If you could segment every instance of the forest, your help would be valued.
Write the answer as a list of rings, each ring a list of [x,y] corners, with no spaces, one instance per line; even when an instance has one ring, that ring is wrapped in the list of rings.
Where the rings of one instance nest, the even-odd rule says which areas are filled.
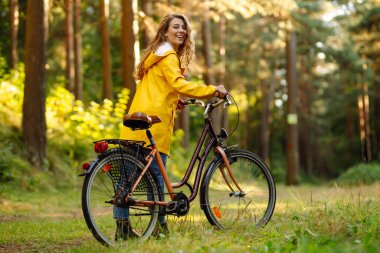
[[[25,241],[43,251],[63,251],[82,244],[82,251],[94,251],[95,246],[79,243],[80,238],[88,240],[91,234],[85,228],[68,238],[61,236],[50,240],[59,242],[53,247],[43,235],[33,238],[6,239],[7,230],[18,235],[18,217],[28,217],[28,212],[38,213],[45,208],[42,197],[54,203],[57,197],[71,196],[60,210],[54,208],[46,216],[76,208],[72,213],[70,226],[75,229],[82,218],[77,212],[80,200],[82,163],[94,159],[93,142],[101,139],[118,138],[123,115],[127,112],[136,89],[133,74],[142,54],[154,36],[161,18],[169,13],[181,13],[189,17],[195,46],[195,59],[186,71],[186,79],[211,85],[224,84],[236,104],[215,113],[213,120],[216,129],[225,128],[230,135],[225,143],[255,152],[267,163],[280,190],[289,191],[299,188],[300,198],[311,198],[308,193],[324,188],[328,192],[335,187],[366,187],[358,190],[358,202],[367,189],[370,193],[378,191],[380,175],[380,0],[127,0],[116,1],[104,0],[0,0],[0,222],[0,248],[12,252],[29,250]],[[172,178],[179,178],[189,161],[203,127],[202,108],[187,107],[176,115],[171,157],[168,162],[167,170]],[[288,252],[321,252],[318,247],[312,248],[307,242],[317,240],[316,245],[327,245],[326,253],[341,247],[339,235],[334,242],[328,241],[331,227],[319,231],[320,238],[307,228],[299,230],[292,224],[294,233],[281,244],[266,240],[270,232],[275,239],[281,237],[282,224],[258,235],[260,244],[245,250]],[[360,240],[359,246],[344,246],[342,252],[375,252],[374,245],[380,242],[379,224],[371,213],[365,216],[363,212],[380,210],[379,197],[373,197],[367,207],[354,202],[355,214],[368,226],[347,224],[348,230],[338,226],[334,231],[350,241]],[[277,219],[290,220],[314,228],[309,222],[318,218],[323,207],[322,201],[308,221],[291,208]],[[223,250],[234,252],[237,248],[229,244],[223,246],[224,235],[218,234],[214,239],[219,243],[189,250],[203,252]],[[185,221],[173,229],[179,235],[182,228],[203,243]],[[329,193],[338,197],[357,191],[348,189],[346,193]],[[159,242],[153,242],[152,247],[165,252]],[[31,223],[31,235],[41,228]],[[297,202],[291,199],[282,200],[279,192],[280,203]],[[336,210],[341,210],[346,203],[342,200]],[[331,216],[325,220],[330,223],[337,216]],[[202,227],[202,233],[207,235],[210,231]],[[351,214],[339,212],[340,218]],[[247,237],[233,237],[246,242]],[[176,241],[171,237],[166,246]],[[307,207],[307,201],[300,204]]]

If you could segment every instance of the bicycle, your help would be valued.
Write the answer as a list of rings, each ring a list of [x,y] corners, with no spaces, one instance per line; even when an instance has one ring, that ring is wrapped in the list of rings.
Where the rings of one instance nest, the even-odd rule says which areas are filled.
[[[262,227],[268,223],[274,211],[276,199],[276,189],[274,180],[268,167],[260,157],[249,151],[238,149],[236,145],[227,147],[222,143],[228,136],[227,132],[222,128],[219,134],[215,133],[210,117],[211,112],[220,105],[228,106],[232,103],[227,96],[219,101],[205,103],[195,99],[190,99],[185,103],[200,105],[205,109],[203,114],[205,124],[185,174],[180,182],[171,183],[163,165],[161,157],[149,128],[161,120],[156,116],[148,116],[141,112],[124,115],[123,124],[135,130],[145,130],[150,141],[149,148],[144,147],[146,142],[115,139],[107,139],[94,142],[95,151],[99,154],[92,162],[83,164],[85,178],[82,191],[82,208],[85,220],[94,237],[100,242],[106,245],[115,245],[115,221],[112,214],[114,205],[128,209],[130,222],[135,234],[145,240],[151,235],[160,215],[169,215],[184,216],[189,212],[190,202],[194,201],[200,189],[200,206],[211,225],[217,228],[226,228],[243,224],[252,224],[257,227]],[[158,162],[170,200],[165,202],[164,195],[155,174],[149,167],[154,158]],[[190,190],[190,197],[186,196],[183,192],[173,191],[186,185]],[[206,160],[213,149],[215,155],[203,173]],[[198,164],[193,185],[188,182],[198,160]],[[108,147],[115,144],[113,148]]]

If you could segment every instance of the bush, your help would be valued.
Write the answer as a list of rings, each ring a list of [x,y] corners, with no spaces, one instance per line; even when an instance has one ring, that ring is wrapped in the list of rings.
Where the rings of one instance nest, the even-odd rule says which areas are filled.
[[[21,132],[17,128],[13,128],[5,126],[0,128],[0,183],[1,181],[0,187],[4,186],[4,183],[11,184],[15,184],[24,188],[26,188],[28,184],[28,179],[32,170],[31,165],[25,160],[22,158],[26,155],[22,151],[22,139]]]
[[[14,71],[8,74],[1,75],[0,81],[0,121],[2,124],[6,123],[7,125],[16,126],[20,124],[22,110],[22,106],[24,85],[24,68],[22,64],[18,67],[17,78]]]
[[[24,83],[24,73],[23,66],[19,65],[18,74],[13,73],[5,74],[0,77],[0,120],[4,126],[0,130],[0,180],[1,186],[9,185],[29,189],[63,185],[68,182],[73,182],[73,175],[77,175],[79,166],[84,160],[94,156],[92,142],[96,140],[108,138],[118,138],[120,125],[124,114],[129,96],[129,90],[122,89],[115,103],[109,100],[104,100],[102,104],[92,102],[87,105],[79,101],[75,101],[73,94],[63,88],[63,84],[57,84],[51,88],[46,100],[47,145],[46,150],[46,157],[43,168],[34,168],[27,160],[21,129],[22,110]]]
[[[351,167],[338,178],[337,183],[341,185],[350,185],[371,184],[380,180],[380,164],[376,163],[361,163]]]

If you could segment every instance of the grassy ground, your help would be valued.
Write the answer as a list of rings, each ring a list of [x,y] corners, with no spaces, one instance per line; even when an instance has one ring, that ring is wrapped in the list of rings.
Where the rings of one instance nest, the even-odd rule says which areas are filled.
[[[380,183],[369,186],[342,188],[330,185],[290,187],[278,186],[278,198],[274,216],[268,225],[264,229],[252,230],[248,226],[230,230],[216,231],[208,224],[198,206],[198,202],[194,202],[189,215],[180,219],[170,219],[170,225],[171,234],[165,238],[143,241],[130,241],[117,248],[107,248],[98,243],[92,236],[87,227],[82,216],[80,198],[80,187],[59,191],[31,192],[4,192],[0,194],[0,252],[309,252],[378,252],[380,245],[380,224],[379,220],[380,208]]]

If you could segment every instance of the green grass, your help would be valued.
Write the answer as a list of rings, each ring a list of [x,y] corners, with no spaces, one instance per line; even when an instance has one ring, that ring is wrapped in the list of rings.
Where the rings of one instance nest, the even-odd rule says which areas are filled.
[[[0,194],[0,251],[9,252],[31,251],[40,252],[309,252],[377,252],[380,244],[380,225],[379,221],[380,205],[380,182],[368,186],[342,187],[335,186],[310,186],[292,187],[278,186],[278,199],[274,216],[267,226],[261,229],[254,229],[250,226],[235,228],[228,230],[216,231],[208,223],[198,205],[198,201],[194,201],[188,217],[169,219],[171,234],[165,238],[143,241],[129,241],[117,248],[105,248],[93,238],[84,221],[81,210],[80,195],[80,186],[65,190],[37,192],[9,191]]]

